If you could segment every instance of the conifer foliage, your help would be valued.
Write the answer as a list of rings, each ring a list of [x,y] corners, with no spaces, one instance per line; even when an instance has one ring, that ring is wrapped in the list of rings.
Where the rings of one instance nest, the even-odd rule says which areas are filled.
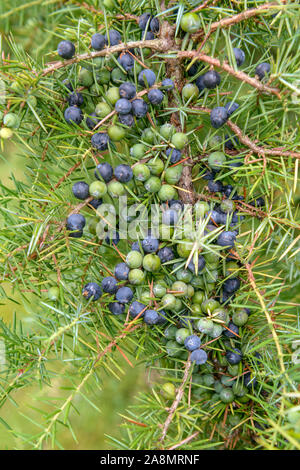
[[[25,333],[19,321],[9,326],[1,321],[0,332],[7,356],[0,377],[0,407],[13,397],[15,391],[36,384],[49,388],[57,374],[67,376],[71,384],[66,398],[53,401],[51,414],[42,413],[35,436],[19,434],[29,448],[60,447],[60,433],[68,429],[74,434],[70,413],[78,396],[84,396],[91,405],[90,388],[105,387],[106,374],[121,375],[120,357],[133,366],[141,361],[155,375],[149,392],[140,394],[124,418],[123,440],[111,439],[111,445],[124,449],[299,449],[300,426],[297,297],[299,258],[297,178],[300,155],[299,126],[300,81],[299,6],[293,1],[256,2],[183,1],[69,0],[44,6],[42,1],[12,7],[0,14],[5,29],[12,27],[11,16],[30,13],[32,7],[43,17],[46,41],[26,52],[19,37],[6,37],[0,68],[2,88],[0,140],[3,147],[11,139],[26,160],[26,182],[13,179],[14,188],[2,186],[1,278],[26,302],[28,293],[34,294],[38,304],[34,325]]]

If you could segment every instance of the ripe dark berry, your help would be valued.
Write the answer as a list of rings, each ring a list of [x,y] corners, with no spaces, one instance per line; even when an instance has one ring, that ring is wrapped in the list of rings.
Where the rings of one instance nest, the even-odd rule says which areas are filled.
[[[230,150],[234,150],[235,149],[235,145],[239,145],[239,141],[237,137],[235,136],[229,136],[227,133],[225,136],[225,148]]]
[[[148,69],[145,69],[141,71],[138,76],[138,82],[141,86],[146,87],[152,87],[154,84],[156,80],[156,76],[154,72],[152,70]]]
[[[104,201],[100,198],[98,199],[92,199],[88,204],[88,206],[90,206],[94,208],[95,209],[97,209],[103,202]]]
[[[98,164],[94,172],[95,177],[99,180],[103,180],[102,179],[106,182],[108,182],[112,179],[113,175],[113,169],[111,165],[109,163],[106,162]]]
[[[64,115],[65,119],[67,123],[74,123],[78,125],[82,122],[83,118],[83,114],[81,110],[81,109],[76,106],[70,106],[65,110]]]
[[[133,115],[129,113],[130,114],[120,114],[119,117],[119,122],[124,125],[130,127],[132,127],[134,124],[134,119]]]
[[[165,247],[161,249],[160,249],[157,254],[161,261],[161,263],[165,263],[174,259],[174,254],[173,250],[169,247]]]
[[[229,293],[233,293],[237,291],[240,287],[241,281],[240,283],[240,279],[236,278],[229,278],[224,282],[223,287],[224,290]]]
[[[82,94],[80,93],[74,92],[70,94],[69,93],[68,99],[69,105],[72,106],[76,106],[81,107],[79,106],[83,105],[84,100]]]
[[[81,181],[73,184],[72,189],[72,191],[75,197],[78,199],[84,200],[85,199],[89,196],[89,185],[86,183],[82,181]]]
[[[197,86],[199,90],[200,95],[203,91],[204,91],[206,87],[205,87],[203,79],[204,77],[204,75],[200,75],[195,81],[195,83]]]
[[[134,318],[142,312],[146,307],[147,306],[138,301],[135,301],[130,305],[129,310],[130,315]],[[144,316],[144,311],[140,316],[140,317]]]
[[[203,76],[203,84],[205,88],[212,89],[216,88],[220,83],[221,82],[221,78],[219,73],[213,70],[206,72]]]
[[[237,48],[233,48],[233,51],[235,58],[237,66],[241,66],[244,63],[245,59],[245,54],[241,49]]]
[[[151,309],[147,310],[146,310],[144,314],[144,320],[146,324],[150,325],[157,324],[159,321],[159,313],[154,310],[149,310]]]
[[[131,249],[132,251],[136,251],[140,252],[141,250],[140,251],[140,246],[138,241],[136,241],[132,243]]]
[[[216,181],[210,180],[208,183],[208,187],[209,191],[213,193],[216,192],[222,192],[223,190],[223,185],[221,181]]]
[[[193,351],[200,348],[201,342],[200,338],[198,336],[194,335],[189,335],[191,336],[186,337],[184,341],[184,345],[188,351]]]
[[[145,253],[152,253],[157,251],[159,246],[159,240],[155,238],[150,235],[148,235],[141,243],[143,249]]]
[[[199,64],[198,62],[194,62],[190,67],[187,73],[189,74],[187,75],[191,77],[195,75],[196,75],[199,70]]]
[[[115,277],[119,280],[126,280],[128,279],[128,275],[130,270],[126,263],[122,262],[118,264],[117,264],[114,271]]]
[[[150,28],[152,32],[157,33],[159,30],[160,26],[158,18],[154,17],[153,17],[150,22]]]
[[[252,372],[247,372],[244,376],[244,385],[248,388],[255,388],[257,385],[257,381],[255,377],[250,373]]]
[[[191,352],[190,361],[195,362],[196,365],[200,365],[204,364],[207,360],[207,353],[202,349],[197,349]]]
[[[201,255],[199,255],[198,258],[198,273],[200,273],[204,268],[206,264],[204,257]],[[193,273],[195,274],[196,273],[196,269],[195,264],[193,260],[194,259],[191,259],[188,265],[188,269]]]
[[[117,31],[112,29],[108,31],[108,36],[106,33],[105,38],[106,44],[110,45],[108,46],[113,46],[119,44],[121,41],[121,34]]]
[[[101,285],[103,290],[105,293],[114,294],[117,292],[118,288],[117,284],[117,280],[113,277],[112,276],[108,276],[108,277],[103,278],[102,283]]]
[[[92,146],[97,149],[102,151],[107,149],[108,147],[109,138],[108,134],[104,133],[97,133],[92,136],[91,141]]]
[[[172,200],[168,201],[169,207],[179,212],[182,210],[183,210],[184,204],[181,200],[171,199]]]
[[[100,122],[100,120],[95,112],[92,112],[86,119],[86,123],[89,129],[93,130],[96,125]]]
[[[155,37],[153,32],[149,31],[142,31],[141,36],[141,40],[153,40],[154,38]]]
[[[236,237],[235,233],[228,231],[224,231],[218,236],[217,243],[219,246],[228,247],[234,247]]]
[[[71,214],[67,219],[67,221],[66,226],[67,230],[74,231],[82,230],[84,227],[86,223],[85,217],[83,215],[79,214]]]
[[[64,86],[65,87],[71,92],[75,91],[74,90],[73,85],[66,79],[62,81],[62,82]]]
[[[259,77],[259,80],[263,80],[263,78],[269,74],[271,68],[269,63],[262,63],[258,65],[255,70],[256,75]]]
[[[125,309],[125,305],[119,302],[112,302],[108,304],[108,307],[110,311],[113,315],[120,315],[124,313]]]
[[[174,84],[173,80],[172,80],[168,78],[167,78],[162,81],[161,86],[162,89],[170,91],[170,90],[174,89]]]
[[[224,106],[227,111],[227,112],[229,116],[239,108],[239,104],[236,103],[232,101],[227,103],[226,102],[225,106]]]
[[[125,54],[120,55],[117,60],[124,69],[126,71],[128,71],[132,69],[134,65],[134,59],[132,55],[128,53],[123,53]]]
[[[146,102],[142,99],[136,99],[131,102],[132,106],[132,111],[134,115],[138,118],[142,118],[143,117],[147,114],[148,110],[148,106]]]
[[[116,102],[115,107],[115,109],[117,113],[123,114],[127,114],[131,112],[132,107],[131,103],[128,99],[122,98],[121,98]]]
[[[58,45],[57,52],[59,56],[65,59],[70,59],[74,56],[75,52],[75,47],[73,43],[71,41],[67,40],[62,40]]]
[[[110,245],[113,243],[115,245],[117,245],[119,243],[120,239],[119,233],[116,231],[112,231],[110,230],[105,238],[105,242]]]
[[[177,163],[181,158],[181,151],[179,149],[175,149],[171,147],[169,147],[166,151],[166,155],[168,158],[171,154],[170,161],[172,163]]]
[[[226,107],[217,107],[212,109],[210,115],[210,119],[211,123],[214,128],[219,128],[225,124],[228,118],[228,114],[226,109],[224,108]]]
[[[121,84],[119,88],[119,93],[122,99],[123,98],[124,98],[128,100],[133,99],[136,94],[136,88],[134,84],[130,82],[126,82],[122,84]]]
[[[178,212],[173,209],[168,209],[162,213],[162,223],[169,226],[169,225],[173,225],[172,226],[176,224],[178,220]]]
[[[233,351],[227,351],[225,356],[226,356],[227,361],[232,365],[238,364],[242,359],[242,354],[240,350],[236,348],[234,348]]]
[[[116,300],[121,303],[126,304],[130,302],[132,300],[133,296],[133,292],[129,287],[125,286],[119,289],[116,294]]]
[[[132,170],[130,166],[124,164],[120,164],[115,168],[114,173],[117,180],[123,183],[127,183],[128,182],[132,179],[133,175],[133,174]]]
[[[106,43],[105,37],[101,34],[99,33],[97,33],[93,35],[91,39],[91,47],[96,50],[99,51],[103,49]]]
[[[234,324],[233,322],[229,322],[228,326],[227,327],[229,328],[224,330],[223,335],[229,338],[233,338],[237,339],[239,334],[239,327]],[[229,331],[230,330],[232,331]]]
[[[150,22],[151,16],[149,13],[143,13],[139,18],[138,23],[141,30],[145,30],[147,26]]]
[[[258,198],[253,201],[249,202],[249,206],[250,205],[254,207],[261,207],[265,206],[265,201],[263,197],[260,197]]]
[[[154,105],[159,105],[163,100],[164,96],[162,92],[158,89],[151,89],[148,94],[148,98],[151,104]]]
[[[83,287],[82,292],[83,295],[87,300],[93,297],[92,300],[95,301],[99,299],[102,294],[101,288],[100,287],[97,283],[93,282],[87,284]]]

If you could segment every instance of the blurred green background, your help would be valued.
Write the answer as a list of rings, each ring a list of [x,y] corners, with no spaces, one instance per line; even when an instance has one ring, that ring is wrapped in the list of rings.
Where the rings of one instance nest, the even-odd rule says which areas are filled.
[[[143,365],[132,368],[120,356],[120,361],[124,374],[119,380],[107,375],[105,380],[103,390],[89,397],[102,413],[97,413],[83,398],[78,397],[75,402],[80,415],[75,412],[71,412],[71,422],[77,438],[77,443],[68,431],[60,433],[60,441],[65,449],[107,449],[112,448],[111,443],[106,439],[105,434],[120,438],[120,424],[122,420],[119,413],[123,414],[139,391],[146,390],[146,378]],[[15,436],[1,423],[1,418],[9,424],[13,425],[14,431],[21,434],[38,432],[38,428],[27,419],[24,415],[28,414],[33,421],[39,414],[33,410],[38,406],[46,411],[52,409],[46,404],[41,406],[41,401],[54,399],[58,395],[62,397],[68,393],[60,388],[65,385],[60,377],[54,380],[51,388],[21,390],[11,396],[19,406],[8,400],[1,410],[0,421],[0,449],[23,449],[31,446],[25,444],[22,439]],[[0,316],[7,324],[11,322],[15,313],[18,319],[22,319],[26,328],[30,329],[30,324],[33,320],[38,299],[34,298],[28,298],[29,302],[25,306],[22,301],[18,302],[18,296],[12,292],[10,283],[6,282],[1,284],[7,295],[13,299],[1,304],[0,311]],[[16,151],[12,144],[7,144],[1,153],[0,170],[2,183],[7,186],[12,185],[11,174],[18,180],[24,179],[24,160]]]

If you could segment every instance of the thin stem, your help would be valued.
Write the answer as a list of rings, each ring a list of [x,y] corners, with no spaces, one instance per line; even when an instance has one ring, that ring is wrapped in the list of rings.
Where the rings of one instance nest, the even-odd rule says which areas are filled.
[[[221,63],[218,59],[211,57],[205,54],[198,51],[179,51],[176,55],[180,58],[184,58],[197,59],[207,63],[215,67],[221,68],[223,70],[236,78],[241,81],[245,82],[262,92],[269,93],[276,95],[280,100],[281,98],[278,89],[269,86],[264,84],[255,78],[251,77],[244,72],[235,70],[225,62]]]

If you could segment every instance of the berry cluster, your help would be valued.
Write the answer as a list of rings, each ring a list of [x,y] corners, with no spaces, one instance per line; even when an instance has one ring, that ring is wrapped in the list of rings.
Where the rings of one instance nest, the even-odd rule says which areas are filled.
[[[94,132],[91,138],[92,148],[104,159],[94,170],[94,182],[76,181],[71,189],[76,198],[86,202],[96,215],[104,202],[127,196],[130,206],[137,201],[145,205],[148,217],[151,203],[157,207],[157,222],[134,240],[129,251],[113,269],[109,266],[109,275],[85,284],[81,294],[89,301],[99,301],[109,314],[153,328],[159,336],[165,356],[170,361],[190,359],[193,364],[192,391],[195,399],[208,399],[215,403],[247,402],[249,390],[256,382],[244,352],[242,328],[247,323],[251,312],[248,308],[231,306],[236,293],[243,285],[242,266],[234,252],[243,217],[239,203],[244,200],[232,183],[221,177],[224,169],[230,169],[232,173],[244,163],[237,153],[230,154],[239,144],[238,139],[225,134],[224,149],[211,152],[203,159],[197,180],[203,182],[208,195],[204,198],[196,195],[197,202],[190,207],[184,205],[178,193],[190,142],[188,132],[183,132],[165,117],[158,117],[157,110],[164,102],[167,93],[179,93],[170,77],[158,82],[158,73],[140,64],[137,50],[125,50],[116,59],[120,67],[99,57],[99,67],[92,70],[82,67],[75,81],[82,87],[76,90],[69,80],[63,82],[69,105],[64,114],[65,120],[72,125],[80,125],[85,118],[86,127]],[[181,88],[182,101],[186,105],[196,101],[208,90],[215,90],[221,84],[221,75],[213,69],[201,74],[201,64],[191,62],[188,67],[188,76],[193,78]],[[229,101],[211,109],[210,118],[211,127],[218,130],[239,108],[239,103]],[[91,48],[97,51],[119,44],[123,39],[117,30],[109,30],[107,34],[95,33],[91,39]],[[153,40],[160,29],[159,19],[146,12],[138,20],[142,39]],[[84,216],[76,212],[67,217],[66,227],[71,237],[82,237],[85,225],[90,230]],[[129,132],[131,138],[126,162],[120,151],[120,163],[114,167],[107,161],[112,149],[117,152],[119,142],[127,137]],[[189,13],[182,16],[181,29],[189,34],[197,31],[201,25],[197,13]],[[65,59],[72,59],[76,49],[70,41],[62,41],[58,47],[58,54]],[[118,226],[108,233],[104,241],[116,248],[120,240]],[[247,58],[241,48],[232,48],[237,68],[241,67]],[[262,63],[256,67],[256,76],[262,81],[270,71],[270,64]],[[162,391],[168,399],[174,396],[174,384],[165,383]],[[263,198],[246,201],[256,207],[264,206]],[[219,136],[215,136],[215,146],[219,147]],[[89,102],[88,112],[84,112],[87,98]],[[98,221],[94,233],[98,234]],[[144,126],[150,121],[151,127]]]

